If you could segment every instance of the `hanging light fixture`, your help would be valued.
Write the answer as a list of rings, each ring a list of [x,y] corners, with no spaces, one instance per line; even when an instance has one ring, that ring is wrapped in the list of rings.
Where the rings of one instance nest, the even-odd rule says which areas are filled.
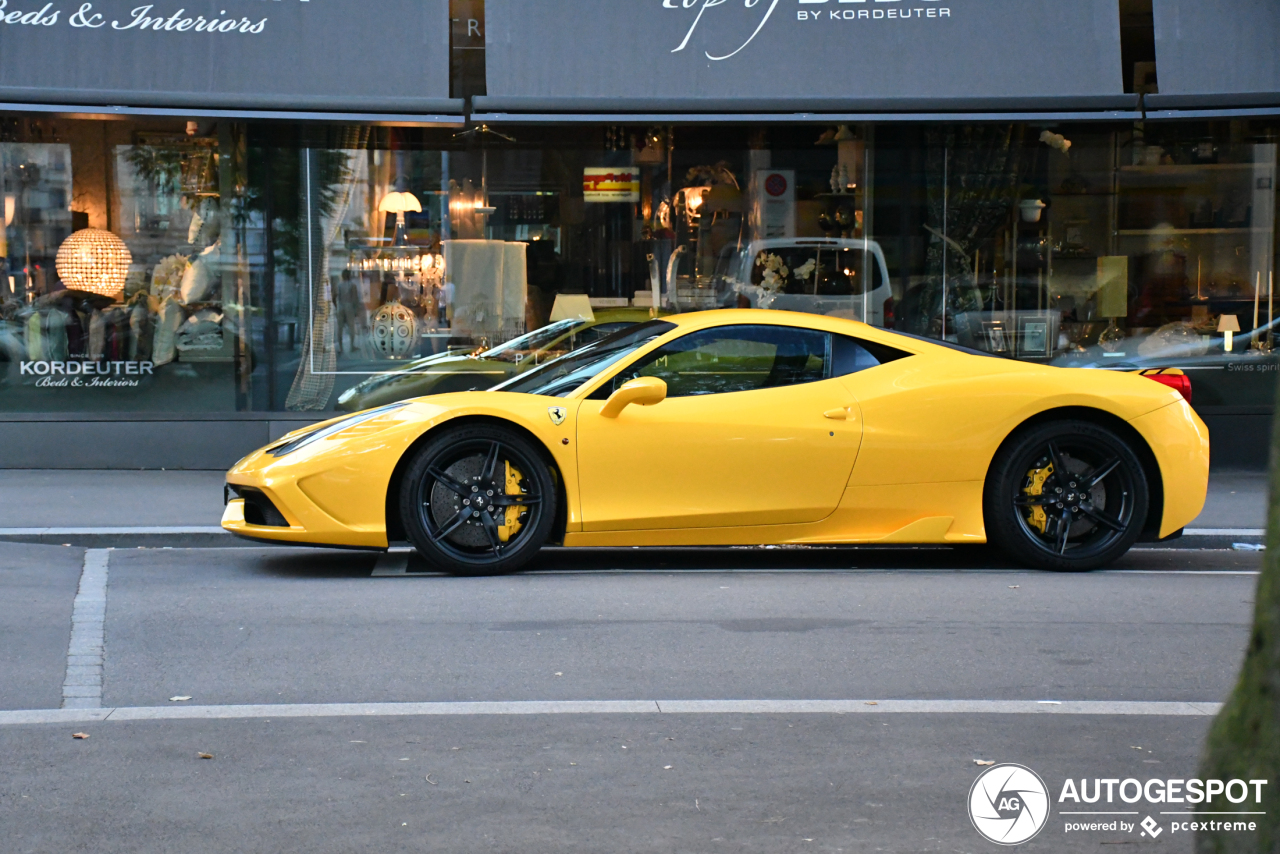
[[[384,195],[379,205],[379,211],[387,213],[393,213],[397,215],[394,246],[404,246],[408,245],[405,213],[410,212],[421,213],[422,209],[421,203],[413,193],[409,192],[407,179],[402,175],[397,179],[395,190]]]
[[[56,270],[66,288],[108,296],[113,296],[123,292],[132,257],[125,243],[114,233],[100,229],[88,228],[73,233],[60,247],[56,256]]]

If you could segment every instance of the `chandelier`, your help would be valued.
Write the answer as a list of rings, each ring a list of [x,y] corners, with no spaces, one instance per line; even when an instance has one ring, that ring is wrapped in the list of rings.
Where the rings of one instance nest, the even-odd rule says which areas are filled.
[[[87,228],[73,233],[59,248],[56,258],[57,273],[67,289],[82,291],[108,296],[120,294],[124,289],[132,257],[125,243],[115,234],[101,229]]]

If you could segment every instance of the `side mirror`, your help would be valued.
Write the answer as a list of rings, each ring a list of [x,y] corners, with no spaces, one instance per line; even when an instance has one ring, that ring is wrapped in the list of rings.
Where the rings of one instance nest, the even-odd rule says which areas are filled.
[[[610,396],[601,411],[601,416],[609,418],[617,418],[626,407],[633,404],[644,406],[651,406],[665,401],[667,394],[667,384],[657,377],[643,377],[628,381]]]

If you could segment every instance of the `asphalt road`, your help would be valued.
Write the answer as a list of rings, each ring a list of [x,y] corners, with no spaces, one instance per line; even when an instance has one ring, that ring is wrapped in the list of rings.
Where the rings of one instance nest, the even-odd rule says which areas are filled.
[[[506,578],[458,579],[421,574],[371,578],[372,573],[422,569],[404,558],[293,550],[123,550],[110,552],[101,674],[103,710],[59,712],[84,551],[0,543],[0,770],[0,852],[709,851],[994,851],[970,824],[965,804],[981,760],[1027,764],[1057,793],[1065,778],[1193,778],[1209,714],[1231,689],[1247,636],[1259,554],[1233,551],[1136,551],[1113,571],[1065,577],[1004,566],[985,550],[707,550],[548,552],[535,572]],[[1097,850],[1104,841],[1191,851],[1191,837],[1165,832],[1156,840],[1120,831],[1069,835],[1056,812],[1026,851]],[[489,706],[393,707],[344,713],[322,703],[514,703],[560,701],[556,715]],[[853,701],[846,715],[756,701]],[[672,712],[672,701],[734,700],[730,711]],[[1169,704],[1156,714],[1123,714],[1125,703]],[[596,713],[579,708],[583,701],[638,701]],[[1018,713],[1000,713],[994,701],[1026,701]]]

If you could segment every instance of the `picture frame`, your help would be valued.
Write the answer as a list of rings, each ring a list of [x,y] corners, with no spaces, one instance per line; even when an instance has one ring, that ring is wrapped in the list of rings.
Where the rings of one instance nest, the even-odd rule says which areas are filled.
[[[1052,358],[1056,350],[1059,322],[1059,317],[1054,313],[1042,313],[1020,314],[1016,319],[1017,329],[1018,357],[1023,358]]]

